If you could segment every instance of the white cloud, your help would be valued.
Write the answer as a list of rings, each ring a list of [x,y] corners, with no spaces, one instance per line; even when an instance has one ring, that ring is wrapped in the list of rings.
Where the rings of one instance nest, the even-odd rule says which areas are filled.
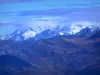
[[[57,26],[57,24],[58,26],[60,21],[58,19],[61,17],[43,17],[39,18],[38,19],[36,18],[32,18],[32,20],[28,22],[29,27],[30,26],[38,33],[46,29],[51,29],[51,30]],[[35,21],[35,19],[36,19],[36,20]]]
[[[77,22],[72,22],[71,25],[75,26],[73,25],[77,25],[81,27],[87,27],[85,26],[92,27],[92,26],[96,27],[94,26],[98,27],[96,26],[100,27],[100,22],[96,22],[86,21],[75,21]]]
[[[30,26],[38,33],[44,30],[48,29],[52,30],[53,29],[57,26],[58,26],[58,25],[62,27],[62,26],[67,25],[71,26],[72,31],[74,29],[76,31],[73,31],[75,33],[79,31],[80,31],[81,28],[85,28],[87,26],[91,28],[93,26],[99,26],[100,23],[98,22],[97,24],[97,22],[83,21],[78,21],[72,22],[68,21],[68,17],[61,16],[63,17],[57,16],[52,16],[54,17],[50,16],[48,16],[44,17],[32,18],[33,19],[29,21],[28,24]],[[77,26],[76,27],[76,25],[77,25]]]

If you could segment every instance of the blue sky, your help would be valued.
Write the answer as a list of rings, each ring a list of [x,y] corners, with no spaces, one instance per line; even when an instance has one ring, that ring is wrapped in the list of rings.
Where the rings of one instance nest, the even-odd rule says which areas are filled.
[[[25,27],[33,26],[31,27],[36,28],[34,27],[38,26],[43,27],[45,25],[42,25],[40,26],[40,23],[44,24],[48,24],[51,28],[57,25],[57,24],[61,25],[64,24],[68,25],[67,24],[79,21],[93,22],[97,23],[100,22],[100,14],[99,16],[100,10],[100,1],[98,0],[0,0],[0,36],[5,35],[9,33],[11,33],[18,28]]]

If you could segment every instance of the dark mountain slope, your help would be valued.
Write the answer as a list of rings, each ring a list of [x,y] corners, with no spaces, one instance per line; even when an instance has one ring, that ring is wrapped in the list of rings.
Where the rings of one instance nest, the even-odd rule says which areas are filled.
[[[87,39],[97,40],[95,39],[100,39],[100,30],[98,30],[93,34]]]
[[[15,56],[7,55],[1,55],[0,58],[0,75],[14,75],[18,74],[16,75],[20,74],[25,71],[30,71],[30,68],[36,69],[37,68],[33,66],[27,62]],[[33,73],[34,73],[34,72],[33,71]]]
[[[97,64],[100,60],[100,40],[96,41],[78,37],[76,38],[67,38],[67,36],[57,36],[50,39],[41,40],[35,41],[31,39],[32,40],[20,41],[22,42],[8,41],[0,41],[0,55],[8,54],[10,55],[14,55],[26,61],[36,67],[36,70],[32,68],[27,68],[31,70],[31,72],[27,70],[24,71],[26,72],[21,72],[22,75],[28,75],[26,74],[34,75],[32,74],[39,75],[69,75],[80,74],[82,70],[84,72],[86,68],[86,70],[90,69],[92,65],[93,66],[96,66],[95,68],[93,67],[93,69],[91,70],[98,68],[96,69],[100,68],[100,67],[96,67],[99,66],[100,66],[100,64],[97,65]],[[96,37],[96,38],[100,38],[100,37]],[[97,71],[99,72],[98,69]]]
[[[25,67],[31,67],[32,65],[21,59],[15,56],[5,55],[1,55],[0,58],[0,67],[16,67],[20,68]]]
[[[82,70],[75,73],[77,74],[74,75],[100,75],[100,64],[94,64],[96,65],[89,66]]]

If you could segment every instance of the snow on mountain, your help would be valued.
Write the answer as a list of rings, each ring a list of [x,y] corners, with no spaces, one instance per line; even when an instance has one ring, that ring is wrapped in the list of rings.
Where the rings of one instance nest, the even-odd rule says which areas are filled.
[[[83,37],[89,36],[93,34],[93,31],[90,29],[92,28],[86,27],[84,28],[77,33],[75,35]]]
[[[63,32],[59,32],[59,33],[61,36],[65,34]]]
[[[33,29],[35,28],[30,28],[32,27],[25,29],[19,29],[14,32],[11,34],[1,37],[0,38],[0,39],[4,40],[7,39],[5,40],[10,39],[12,39],[17,41],[20,40],[26,40],[31,38],[38,39],[38,40],[41,39],[45,39],[60,35],[60,36],[67,35],[67,36],[70,35],[84,36],[88,36],[89,35],[96,30],[98,30],[96,28],[88,25],[89,26],[85,25],[77,24],[72,24],[71,26],[67,25],[63,25],[61,26],[59,25],[52,29],[52,30],[48,28],[50,27],[47,27],[41,28],[45,30],[42,30],[42,31],[38,33],[38,32]],[[40,28],[36,28],[39,29],[41,30],[42,29]]]
[[[7,40],[5,39],[6,37],[7,36],[4,36],[0,37],[1,40]]]
[[[21,40],[26,40],[30,38],[32,38],[36,36],[36,32],[34,31],[32,30],[34,29],[29,28],[27,29],[18,29],[14,32],[11,34],[0,37],[0,39],[5,40],[11,39],[14,40],[18,41]]]
[[[29,30],[25,32],[25,34],[24,32],[22,36],[24,37],[24,41],[25,40],[29,38],[35,37],[36,36],[36,32]]]
[[[86,25],[71,25],[69,34],[75,34],[79,32],[83,29],[87,27]]]
[[[51,31],[50,29],[46,29],[48,30],[45,30],[42,32],[36,35],[35,39],[39,40],[40,39],[45,39],[53,37],[57,35],[58,33],[54,31]]]

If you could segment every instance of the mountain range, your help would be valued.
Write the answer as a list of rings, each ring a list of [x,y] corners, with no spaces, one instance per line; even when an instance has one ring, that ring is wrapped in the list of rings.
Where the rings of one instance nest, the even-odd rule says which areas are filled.
[[[1,64],[3,68],[0,68],[0,75],[100,75],[100,31],[98,28],[94,31],[91,34],[91,29],[86,27],[79,32],[75,34],[69,35],[71,36],[66,35],[56,36],[48,38],[47,35],[48,37],[47,33],[51,33],[50,29],[45,32],[41,32],[46,35],[47,39],[36,40],[32,38],[32,39],[25,40],[23,41],[5,40],[0,40],[0,66]],[[44,35],[43,38],[45,37]],[[18,62],[19,64],[16,63]]]
[[[80,37],[88,36],[92,35],[96,30],[99,30],[99,27],[94,27],[96,28],[92,27],[92,28],[88,26],[83,26],[83,27],[79,25],[75,25],[77,26],[60,26],[62,27],[58,26],[55,28],[51,30],[51,29],[44,28],[44,30],[39,33],[38,34],[35,30],[34,32],[34,29],[31,27],[24,29],[18,29],[12,33],[10,34],[8,34],[4,36],[0,37],[1,40],[8,40],[11,39],[9,40],[21,41],[29,39],[33,39],[38,40],[51,38],[56,36],[60,36],[64,35],[69,36],[69,37],[74,35],[75,36],[82,36]]]

